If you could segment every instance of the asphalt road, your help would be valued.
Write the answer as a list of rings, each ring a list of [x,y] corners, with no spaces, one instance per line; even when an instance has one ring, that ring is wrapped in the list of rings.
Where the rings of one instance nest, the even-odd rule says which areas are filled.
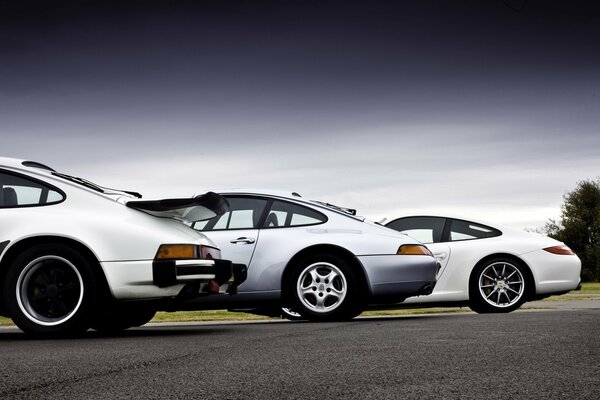
[[[118,336],[101,336],[91,331],[81,338],[58,340],[31,340],[14,328],[0,328],[0,399],[32,398],[128,398],[273,399],[278,398],[435,399],[562,399],[567,398],[596,399],[600,398],[600,300],[581,308],[544,311],[521,311],[503,315],[480,315],[468,313],[404,317],[359,319],[344,323],[273,322],[261,323],[154,325],[128,331]]]

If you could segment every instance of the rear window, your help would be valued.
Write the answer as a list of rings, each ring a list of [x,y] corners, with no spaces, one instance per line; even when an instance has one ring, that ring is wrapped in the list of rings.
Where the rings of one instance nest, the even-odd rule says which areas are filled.
[[[499,230],[483,225],[467,221],[452,219],[449,233],[450,234],[449,241],[455,241],[470,240],[494,237],[499,236],[502,234]]]
[[[262,228],[294,227],[297,226],[303,226],[320,224],[327,221],[327,217],[319,212],[309,208],[288,202],[277,200],[273,202]]]
[[[0,208],[7,208],[26,207],[47,205],[59,203],[64,200],[65,196],[58,189],[34,179],[29,178],[19,175],[0,171]]]

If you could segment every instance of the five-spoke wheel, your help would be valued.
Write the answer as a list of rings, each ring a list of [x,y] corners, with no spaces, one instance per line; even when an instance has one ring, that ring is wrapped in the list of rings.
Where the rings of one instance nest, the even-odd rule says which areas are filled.
[[[17,280],[16,287],[17,300],[19,307],[25,316],[34,322],[48,326],[57,325],[67,320],[79,309],[84,293],[84,285],[80,274],[76,267],[67,259],[54,255],[46,255],[37,258],[28,263],[21,271]]]
[[[67,334],[85,330],[94,304],[96,289],[91,265],[87,259],[71,248],[60,244],[35,246],[23,251],[11,264],[6,277],[5,304],[12,319],[23,331],[33,334]]]
[[[287,289],[292,293],[292,309],[303,317],[313,320],[332,320],[349,319],[356,315],[360,312],[360,305],[358,301],[358,282],[355,273],[345,260],[331,255],[316,255],[306,259],[296,265],[292,275],[292,281]]]

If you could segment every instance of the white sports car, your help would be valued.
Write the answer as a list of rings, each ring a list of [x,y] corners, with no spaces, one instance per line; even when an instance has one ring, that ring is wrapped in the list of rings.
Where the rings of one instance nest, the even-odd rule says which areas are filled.
[[[564,293],[578,288],[580,281],[581,262],[577,256],[564,244],[551,238],[523,231],[455,218],[439,216],[409,216],[396,219],[386,224],[388,228],[394,229],[426,244],[441,264],[436,287],[430,296],[409,298],[403,303],[412,305],[419,304],[469,305],[475,312],[509,312],[518,308],[526,301]]]
[[[257,192],[220,192],[230,203],[230,211],[219,217],[195,223],[193,227],[201,231],[221,248],[225,257],[235,262],[248,265],[248,278],[240,287],[238,296],[232,297],[220,295],[190,301],[191,307],[241,309],[260,309],[280,310],[281,306],[292,309],[310,320],[335,320],[352,318],[360,313],[365,306],[396,303],[410,296],[430,293],[435,283],[438,263],[426,247],[412,239],[354,215],[355,211],[319,202],[303,200],[297,193],[288,194]]]
[[[83,179],[60,173],[37,162],[0,158],[0,285],[2,292],[0,299],[0,315],[10,317],[24,332],[47,335],[79,332],[91,327],[101,330],[113,330],[142,325],[151,319],[157,309],[162,307],[173,309],[181,299],[215,292],[231,278],[233,266],[230,261],[220,260],[220,251],[209,239],[182,223],[213,217],[227,211],[228,205],[225,199],[213,193],[194,199],[171,199],[152,201],[139,201],[136,193],[104,188]],[[231,290],[235,292],[235,287],[243,277],[241,273]]]

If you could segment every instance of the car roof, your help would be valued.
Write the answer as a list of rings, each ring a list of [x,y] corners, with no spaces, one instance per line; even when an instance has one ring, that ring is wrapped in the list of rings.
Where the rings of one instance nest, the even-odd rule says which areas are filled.
[[[283,199],[295,201],[314,208],[322,209],[342,215],[360,221],[364,221],[364,217],[357,216],[345,211],[342,207],[339,207],[322,202],[302,197],[299,193],[290,191],[275,190],[267,189],[228,189],[226,190],[213,190],[223,196],[232,195],[257,196],[262,196]]]
[[[442,218],[449,219],[453,219],[465,221],[489,226],[490,227],[496,228],[501,226],[501,224],[484,220],[463,215],[451,214],[444,214],[444,215],[432,213],[423,213],[419,214],[402,215],[398,216],[385,221],[384,226],[394,221],[399,219],[421,217]]]
[[[299,193],[295,192],[282,190],[264,189],[240,189],[234,188],[232,189],[212,189],[213,191],[218,193],[222,195],[255,195],[266,196],[281,197],[295,200],[297,199],[302,200],[306,200]]]
[[[54,171],[51,167],[36,161],[14,158],[4,157],[0,157],[0,166],[19,169],[24,170],[34,170],[37,172],[43,172],[48,174]]]

